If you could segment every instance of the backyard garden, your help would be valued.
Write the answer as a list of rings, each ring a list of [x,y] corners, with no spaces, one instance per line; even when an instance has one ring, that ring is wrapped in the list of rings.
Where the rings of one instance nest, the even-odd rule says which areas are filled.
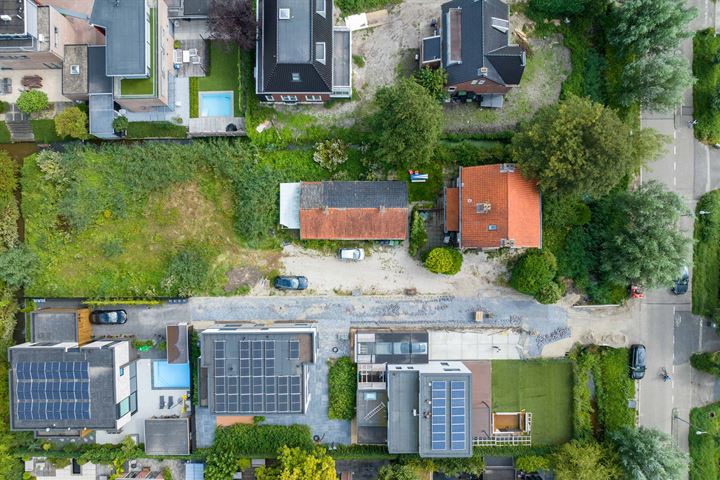
[[[233,98],[233,111],[231,116],[241,117],[244,113],[244,103],[240,80],[239,64],[240,60],[240,52],[237,46],[212,40],[209,44],[209,71],[205,77],[190,77],[190,118],[196,118],[200,116],[200,96],[202,92],[232,92]]]

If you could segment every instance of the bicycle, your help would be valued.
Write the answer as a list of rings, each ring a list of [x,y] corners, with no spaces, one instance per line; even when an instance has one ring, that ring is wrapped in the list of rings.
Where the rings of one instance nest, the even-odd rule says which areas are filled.
[[[672,378],[667,371],[665,367],[663,367],[660,372],[660,376],[663,380],[666,383],[671,381],[673,379]]]

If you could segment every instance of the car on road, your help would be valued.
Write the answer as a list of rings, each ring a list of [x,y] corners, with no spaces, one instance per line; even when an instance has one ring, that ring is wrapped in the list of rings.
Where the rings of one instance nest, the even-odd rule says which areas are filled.
[[[635,380],[639,380],[644,377],[646,369],[646,349],[644,345],[640,344],[633,344],[630,349],[630,377]]]
[[[673,285],[672,292],[676,295],[681,295],[687,293],[689,286],[689,282],[690,278],[689,271],[687,266],[682,268],[679,278],[675,280],[674,287]]]
[[[127,321],[127,312],[124,310],[99,310],[91,312],[90,319],[91,323],[99,325],[114,325],[125,324]]]
[[[364,249],[360,248],[343,248],[338,251],[338,255],[340,260],[347,261],[362,261],[365,257]]]
[[[278,276],[275,280],[274,285],[276,289],[285,290],[305,290],[308,285],[308,281],[306,277],[302,276]]]

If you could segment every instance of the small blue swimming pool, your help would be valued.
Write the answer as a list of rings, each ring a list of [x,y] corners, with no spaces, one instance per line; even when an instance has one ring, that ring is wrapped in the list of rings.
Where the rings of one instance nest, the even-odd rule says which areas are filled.
[[[226,92],[200,92],[199,95],[200,117],[233,116],[233,92],[228,91]]]
[[[185,389],[190,388],[190,372],[189,363],[179,364],[170,364],[164,360],[155,360],[152,365],[152,380],[153,388],[158,389]]]

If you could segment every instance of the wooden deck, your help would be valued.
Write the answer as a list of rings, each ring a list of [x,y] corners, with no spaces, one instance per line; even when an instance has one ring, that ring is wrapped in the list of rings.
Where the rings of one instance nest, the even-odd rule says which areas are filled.
[[[245,127],[245,122],[243,117],[200,117],[189,119],[189,132],[190,136],[243,136],[246,134]],[[237,131],[227,131],[227,125],[233,124],[237,127]]]

